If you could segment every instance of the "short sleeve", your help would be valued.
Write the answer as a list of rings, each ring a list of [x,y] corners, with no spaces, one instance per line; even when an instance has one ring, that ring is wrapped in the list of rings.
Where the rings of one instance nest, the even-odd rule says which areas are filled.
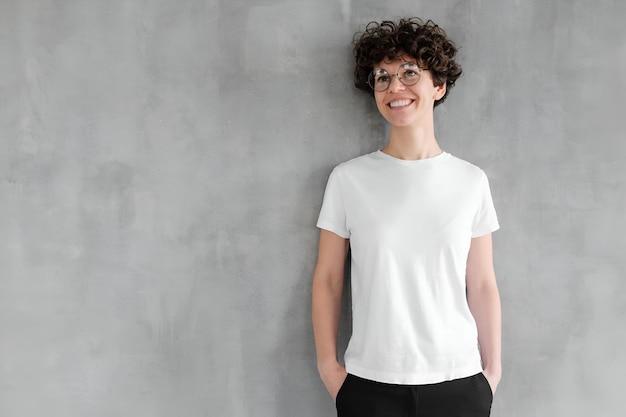
[[[332,172],[327,183],[322,206],[317,223],[317,227],[333,232],[343,238],[348,239],[350,236],[346,223],[346,211],[342,189],[339,169],[336,167]]]
[[[472,238],[483,236],[499,229],[499,225],[495,209],[493,202],[487,175],[482,171],[481,182],[479,189],[479,199],[476,212],[473,223],[472,230]]]

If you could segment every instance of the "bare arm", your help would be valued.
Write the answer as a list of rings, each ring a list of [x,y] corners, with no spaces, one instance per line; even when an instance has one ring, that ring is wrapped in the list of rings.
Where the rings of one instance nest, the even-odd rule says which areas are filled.
[[[337,354],[337,338],[344,279],[344,269],[349,245],[349,241],[329,231],[322,229],[320,233],[318,260],[313,279],[312,297],[312,318],[317,357],[318,369],[321,379],[334,400],[346,376],[345,368],[338,363]]]
[[[494,393],[501,378],[501,309],[499,293],[493,266],[492,245],[492,238],[490,234],[472,239],[468,257],[466,277],[467,295],[469,307],[477,325],[479,342],[484,372]]]

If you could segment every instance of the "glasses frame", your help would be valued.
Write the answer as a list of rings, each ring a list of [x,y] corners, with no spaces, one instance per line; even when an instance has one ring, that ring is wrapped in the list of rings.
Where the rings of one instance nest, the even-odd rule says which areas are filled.
[[[423,69],[416,63],[412,62],[405,62],[399,66],[398,70],[396,74],[390,74],[385,70],[381,68],[375,69],[369,74],[367,82],[368,84],[374,91],[381,92],[388,90],[391,84],[392,78],[394,75],[404,86],[411,86],[417,84],[421,78],[422,73]],[[374,79],[376,75],[382,74],[385,73],[389,76],[389,80],[385,88],[381,90],[375,88],[375,83]],[[415,69],[416,67],[418,76],[417,76],[415,81],[411,81],[409,82],[400,75],[400,71],[403,69],[409,69],[407,68]]]

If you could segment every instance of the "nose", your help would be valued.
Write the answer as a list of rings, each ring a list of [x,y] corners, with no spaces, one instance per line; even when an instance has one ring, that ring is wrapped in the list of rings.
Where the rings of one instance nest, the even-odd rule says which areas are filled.
[[[404,89],[405,88],[404,84],[402,84],[398,75],[392,75],[390,81],[389,90],[393,92],[400,91]]]

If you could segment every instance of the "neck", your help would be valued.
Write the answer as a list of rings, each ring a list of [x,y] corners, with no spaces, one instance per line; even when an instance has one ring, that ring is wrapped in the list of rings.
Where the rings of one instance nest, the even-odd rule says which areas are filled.
[[[434,126],[419,127],[407,126],[397,127],[392,125],[388,144],[381,150],[384,152],[399,159],[412,160],[427,159],[439,155],[442,151],[437,142],[434,133]]]

